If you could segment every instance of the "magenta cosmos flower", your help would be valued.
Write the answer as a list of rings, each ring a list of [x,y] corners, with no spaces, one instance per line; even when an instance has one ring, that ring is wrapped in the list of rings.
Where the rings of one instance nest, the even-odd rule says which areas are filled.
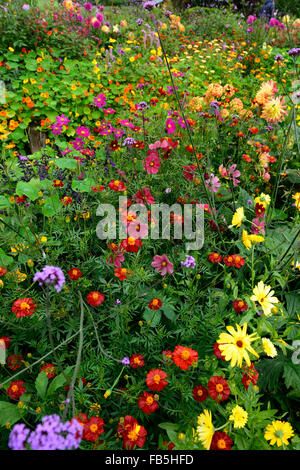
[[[176,123],[170,118],[169,117],[166,121],[166,132],[169,134],[173,134],[175,132],[176,128]]]
[[[173,267],[173,263],[170,262],[166,254],[162,254],[164,255],[155,255],[153,259],[153,261],[151,265],[155,268],[157,272],[161,272],[162,277],[165,273],[172,274],[174,270]]]
[[[161,165],[161,159],[155,154],[157,153],[151,153],[143,162],[143,167],[145,171],[147,171],[148,174],[154,174],[158,173],[158,171]]]

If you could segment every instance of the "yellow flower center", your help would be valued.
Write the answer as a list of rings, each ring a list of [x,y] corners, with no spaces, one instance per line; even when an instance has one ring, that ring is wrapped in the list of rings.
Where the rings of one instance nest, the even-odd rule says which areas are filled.
[[[154,383],[157,384],[160,382],[161,378],[159,374],[155,374],[153,378]]]
[[[12,387],[12,391],[15,392],[18,390],[18,386],[17,385],[13,385]]]
[[[90,427],[90,431],[94,433],[98,430],[98,428],[97,424],[92,424]]]
[[[216,390],[219,394],[220,393],[222,392],[224,388],[222,384],[217,384],[216,386]]]
[[[219,439],[217,443],[217,447],[220,449],[222,449],[226,448],[226,443],[224,439]]]
[[[190,352],[186,350],[184,350],[181,355],[181,356],[183,360],[187,360],[190,356]]]
[[[149,396],[148,398],[147,396],[146,403],[148,405],[152,405],[154,401],[153,397]]]
[[[20,306],[20,307],[22,310],[29,309],[30,309],[30,305],[26,302],[22,302]]]

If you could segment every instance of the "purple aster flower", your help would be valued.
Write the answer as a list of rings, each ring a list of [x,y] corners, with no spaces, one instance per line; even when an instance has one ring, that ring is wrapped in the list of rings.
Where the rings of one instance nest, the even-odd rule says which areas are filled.
[[[26,11],[30,10],[30,5],[26,4],[23,4],[22,9]]]
[[[155,7],[155,3],[152,1],[145,1],[147,2],[143,3],[143,8],[146,10],[151,10]]]
[[[275,57],[275,61],[283,61],[284,59],[284,58],[281,54],[277,54]]]
[[[82,438],[83,427],[81,425],[76,419],[63,423],[58,415],[50,415],[44,417],[42,420],[42,424],[38,424],[35,430],[30,435],[27,440],[32,450],[69,450],[78,448]]]
[[[193,256],[189,255],[186,255],[186,260],[181,262],[181,265],[187,267],[187,268],[191,268],[194,269],[196,265],[196,262]]]
[[[122,360],[122,364],[126,366],[129,366],[130,365],[130,361],[129,357],[124,357]]]
[[[60,292],[64,283],[65,283],[65,279],[64,275],[62,271],[59,267],[51,266],[45,266],[41,272],[37,272],[34,276],[33,281],[37,281],[38,282],[40,286],[47,285],[45,286],[53,285],[57,292]]]
[[[115,303],[117,304],[115,305],[120,305],[121,303],[120,299],[116,299]]]

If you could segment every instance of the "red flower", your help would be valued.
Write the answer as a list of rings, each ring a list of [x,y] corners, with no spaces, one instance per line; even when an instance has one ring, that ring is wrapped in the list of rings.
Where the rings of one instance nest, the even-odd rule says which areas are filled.
[[[220,254],[216,253],[211,253],[208,257],[210,262],[213,263],[220,263],[222,260],[222,258]]]
[[[10,337],[5,336],[1,336],[3,337],[0,337],[0,346],[2,342],[4,344],[6,349],[8,349],[9,345],[10,345],[10,341],[11,341]]]
[[[55,377],[56,373],[56,371],[54,365],[52,363],[48,363],[50,364],[47,364],[42,367],[40,372],[44,370],[48,378],[48,379],[53,378]]]
[[[151,309],[158,310],[162,305],[162,303],[160,299],[156,298],[154,298],[148,305],[149,308]]]
[[[0,277],[2,277],[5,273],[6,275],[7,271],[4,267],[0,267]]]
[[[159,392],[165,388],[168,384],[168,381],[166,380],[167,374],[163,371],[160,369],[151,369],[147,375],[146,379],[146,383],[148,387],[150,390]]]
[[[12,354],[14,355],[10,355],[7,360],[7,366],[12,370],[16,370],[20,368],[24,359],[23,358],[21,354]]]
[[[138,252],[139,249],[142,245],[142,243],[140,239],[139,238],[129,237],[127,238],[122,240],[122,241],[120,245],[126,252],[134,253],[132,252]]]
[[[53,183],[53,187],[63,187],[64,185],[64,183],[60,180],[54,180]]]
[[[173,362],[172,355],[173,355],[172,351],[168,350],[166,350],[162,352],[163,360],[167,362],[168,364],[172,364]]]
[[[256,203],[255,208],[255,212],[256,214],[259,218],[263,218],[265,213],[265,208],[262,204]]]
[[[118,150],[120,147],[120,145],[119,145],[117,140],[112,141],[109,145],[109,147],[111,151]]]
[[[233,306],[236,312],[239,313],[246,311],[248,308],[247,303],[241,300],[236,300],[233,302]]]
[[[168,447],[166,448],[169,450],[173,450],[175,446],[175,444],[169,441],[163,441],[163,445]]]
[[[156,399],[155,398],[152,394],[148,392],[144,392],[139,398],[138,401],[138,405],[141,410],[147,414],[149,414],[155,411],[159,408],[159,406]]]
[[[240,255],[235,254],[234,256],[233,254],[233,263],[234,267],[238,268],[238,269],[242,267],[245,263],[244,257],[243,259]]]
[[[227,267],[228,266],[233,266],[234,264],[234,260],[232,255],[230,255],[225,257],[224,256],[223,260]]]
[[[11,311],[15,314],[17,318],[31,316],[35,311],[37,305],[34,302],[32,298],[22,298],[24,299],[19,299],[15,301],[11,309]]]
[[[23,395],[26,391],[26,387],[24,385],[23,387],[24,381],[18,380],[20,381],[12,381],[7,391],[7,395],[11,398],[15,400],[18,400],[22,394]]]
[[[87,303],[93,306],[97,306],[101,305],[104,301],[105,297],[104,295],[97,291],[91,291],[87,296]]]
[[[211,443],[210,450],[231,450],[231,446],[233,445],[233,441],[230,438],[225,432],[217,431],[213,434],[213,435]]]
[[[96,442],[101,434],[104,432],[104,422],[102,418],[92,416],[89,420],[89,421],[84,423],[83,438],[84,439],[88,441]]]
[[[209,381],[207,386],[208,388],[208,392],[211,398],[217,401],[223,401],[227,399],[231,392],[227,382],[223,377],[219,376],[213,376]]]
[[[133,369],[137,369],[139,367],[143,367],[144,363],[144,357],[140,354],[132,354],[132,356],[130,358],[130,365]]]
[[[115,269],[115,276],[119,278],[120,281],[122,281],[126,279],[131,275],[131,271],[125,268],[120,267]]]
[[[192,391],[194,399],[199,402],[202,402],[206,400],[208,396],[208,392],[206,388],[201,385],[197,385],[199,386],[195,386]]]
[[[124,183],[118,180],[111,180],[109,183],[109,188],[117,192],[120,191],[126,191],[127,188],[125,187]]]
[[[137,421],[131,416],[127,415],[118,425],[118,431],[119,435],[123,438],[123,447],[129,450],[133,450],[135,446],[141,447],[142,448],[145,442],[146,438],[147,432],[143,426],[139,425]]]
[[[198,360],[198,352],[187,347],[184,347],[180,345],[176,346],[173,352],[172,357],[175,364],[179,367],[184,370],[188,370],[190,366]]]
[[[72,268],[72,269],[68,271],[69,276],[71,280],[78,280],[81,276],[82,278],[82,272],[77,268]]]
[[[83,427],[89,420],[86,414],[82,413],[80,413],[77,417],[76,415],[76,419]]]
[[[65,196],[65,197],[61,199],[61,203],[65,206],[67,206],[71,204],[73,200],[72,197],[69,197]]]
[[[259,373],[255,368],[254,364],[252,362],[251,366],[246,368],[247,372],[243,373],[243,377],[242,377],[241,381],[244,386],[245,390],[248,390],[248,388],[251,382],[254,386],[257,382],[259,377]]]
[[[225,357],[224,356],[223,357],[219,348],[219,344],[217,343],[215,343],[213,347],[214,353],[214,354],[218,359],[222,359],[222,361],[225,361]]]

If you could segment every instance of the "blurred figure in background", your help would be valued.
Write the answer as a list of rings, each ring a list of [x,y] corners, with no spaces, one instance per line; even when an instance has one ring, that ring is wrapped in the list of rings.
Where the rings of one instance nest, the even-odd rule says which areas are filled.
[[[275,9],[275,5],[274,0],[266,0],[263,6],[261,7],[260,12],[260,17],[265,17],[269,19],[270,20],[274,15]]]

